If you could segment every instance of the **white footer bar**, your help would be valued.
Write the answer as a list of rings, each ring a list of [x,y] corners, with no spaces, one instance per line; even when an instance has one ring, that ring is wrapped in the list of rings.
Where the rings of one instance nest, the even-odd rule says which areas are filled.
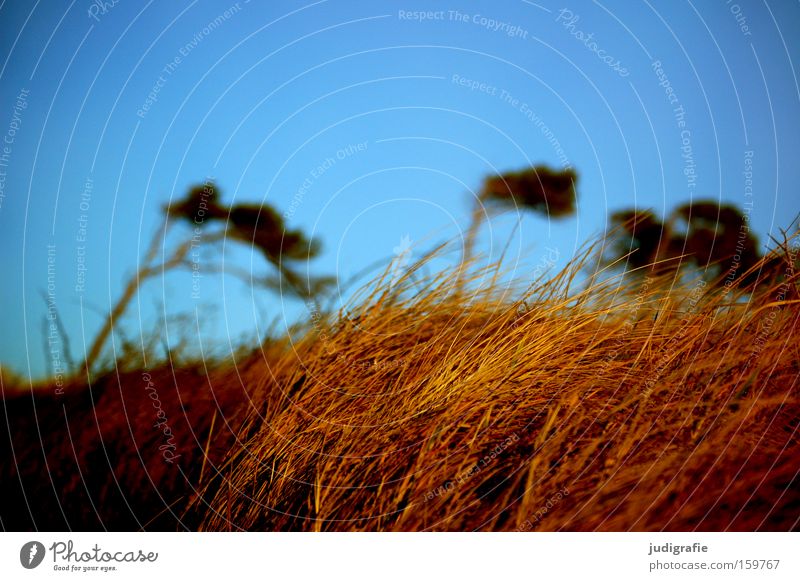
[[[187,579],[244,579],[300,579],[396,580],[438,579],[635,579],[763,579],[767,580],[800,579],[800,536],[786,533],[401,533],[6,533],[0,534],[0,579]]]

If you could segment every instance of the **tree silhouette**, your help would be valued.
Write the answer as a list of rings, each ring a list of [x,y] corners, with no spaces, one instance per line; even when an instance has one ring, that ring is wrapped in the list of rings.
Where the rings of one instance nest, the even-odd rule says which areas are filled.
[[[687,268],[701,271],[705,279],[718,286],[723,286],[728,281],[736,280],[740,284],[751,284],[752,276],[742,277],[757,265],[762,257],[759,251],[758,240],[750,230],[747,217],[737,208],[730,204],[720,204],[715,201],[697,201],[684,204],[674,209],[664,222],[660,220],[650,211],[631,209],[615,212],[610,217],[613,235],[604,260],[607,264],[624,265],[641,273],[645,269],[659,274],[670,273],[674,275]]]
[[[163,208],[168,217],[186,221],[193,225],[204,225],[207,218],[218,219],[225,217],[225,211],[220,202],[221,193],[214,183],[207,183],[190,188],[184,199],[178,200],[167,205]]]
[[[185,197],[165,206],[162,226],[156,231],[139,269],[126,285],[121,296],[108,315],[104,324],[87,352],[83,369],[87,373],[91,371],[113,329],[114,322],[121,317],[145,280],[176,268],[193,268],[194,266],[187,257],[191,249],[199,243],[196,237],[184,241],[175,247],[169,257],[161,262],[157,261],[173,222],[185,222],[204,232],[201,241],[207,246],[229,239],[258,248],[279,273],[279,280],[268,277],[255,278],[249,273],[228,267],[220,271],[235,275],[249,283],[256,283],[272,290],[288,290],[299,297],[310,298],[322,292],[336,281],[334,277],[303,277],[286,262],[307,261],[319,254],[321,247],[317,241],[308,239],[301,230],[287,230],[281,216],[270,205],[236,204],[227,208],[222,204],[219,189],[213,184],[207,183],[190,188]]]
[[[480,193],[476,199],[470,226],[467,232],[464,248],[464,263],[468,263],[471,259],[478,230],[484,218],[491,212],[507,210],[529,210],[537,214],[554,218],[564,218],[575,213],[577,193],[575,188],[578,178],[577,173],[572,169],[556,170],[544,165],[538,165],[524,170],[487,177]]]
[[[258,248],[263,254],[266,260],[277,269],[287,289],[304,298],[309,298],[320,293],[336,280],[332,277],[303,277],[289,266],[289,262],[310,260],[319,254],[321,247],[318,241],[308,239],[301,230],[287,229],[283,219],[274,208],[267,204],[235,204],[227,208],[221,204],[219,191],[212,183],[191,188],[186,197],[165,208],[168,215],[206,228],[214,224],[223,224],[224,237]],[[269,288],[281,287],[280,282],[266,279],[259,281]]]
[[[523,170],[490,177],[485,180],[481,196],[483,201],[510,208],[521,207],[552,218],[566,217],[575,213],[577,173],[571,169],[557,171],[545,166],[538,166]]]
[[[625,210],[613,213],[610,218],[611,226],[621,233],[613,239],[612,246],[612,252],[608,262],[616,260],[629,254],[627,263],[633,268],[639,268],[656,263],[661,245],[666,243],[665,226],[651,211]]]

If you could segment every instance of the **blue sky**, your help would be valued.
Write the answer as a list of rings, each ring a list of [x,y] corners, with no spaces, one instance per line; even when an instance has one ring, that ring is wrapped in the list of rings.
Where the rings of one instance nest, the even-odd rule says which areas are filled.
[[[325,253],[311,264],[313,272],[348,278],[378,260],[387,266],[404,235],[424,250],[437,241],[458,238],[469,222],[472,195],[485,175],[538,163],[573,166],[580,173],[578,215],[554,222],[534,216],[502,216],[481,231],[480,250],[495,259],[513,234],[508,260],[521,278],[555,248],[562,264],[586,241],[603,234],[609,211],[635,205],[664,213],[688,199],[710,198],[745,204],[745,157],[752,151],[753,227],[763,241],[788,226],[800,208],[797,199],[800,96],[795,69],[799,49],[800,5],[783,2],[474,2],[138,2],[3,2],[0,6],[0,129],[4,139],[0,169],[0,216],[5,282],[0,288],[4,328],[0,341],[0,361],[25,375],[40,376],[49,368],[44,346],[48,283],[75,357],[80,358],[156,230],[162,205],[211,175],[222,189],[226,202],[268,202],[283,212],[292,208],[288,222],[322,239]],[[209,272],[200,281],[200,298],[193,298],[189,272],[148,282],[121,328],[131,339],[152,331],[160,314],[187,313],[203,325],[170,325],[165,340],[176,344],[183,333],[215,354],[260,336],[309,314],[301,302],[259,291]],[[261,257],[229,243],[223,260],[259,274],[269,272]]]

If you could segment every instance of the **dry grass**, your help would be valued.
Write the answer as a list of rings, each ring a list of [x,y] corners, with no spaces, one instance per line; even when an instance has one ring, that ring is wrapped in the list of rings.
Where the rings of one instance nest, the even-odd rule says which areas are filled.
[[[408,291],[379,282],[370,286],[345,317],[323,317],[284,340],[266,345],[245,361],[213,370],[164,368],[150,372],[172,426],[180,459],[171,465],[162,459],[163,434],[152,427],[153,406],[142,388],[141,373],[105,376],[89,391],[77,385],[60,400],[47,391],[5,399],[15,457],[1,470],[4,528],[116,528],[238,530],[796,530],[800,511],[798,299],[793,254],[778,280],[739,300],[706,286],[663,279],[595,282],[586,290],[575,290],[580,263],[512,298],[497,281],[471,293],[458,291],[459,277],[441,275]]]

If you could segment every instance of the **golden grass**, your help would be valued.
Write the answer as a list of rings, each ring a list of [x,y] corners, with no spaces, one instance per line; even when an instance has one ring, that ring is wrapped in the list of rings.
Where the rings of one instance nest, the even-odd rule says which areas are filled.
[[[62,521],[4,511],[4,526],[35,528],[41,523],[86,527],[228,530],[786,530],[799,528],[800,506],[798,427],[800,420],[797,284],[792,253],[781,276],[751,295],[732,296],[696,282],[657,278],[599,277],[582,290],[577,282],[587,257],[522,292],[508,292],[492,269],[474,273],[469,293],[459,276],[443,274],[412,285],[410,273],[394,288],[383,279],[367,287],[343,316],[318,317],[287,339],[267,344],[243,362],[214,369],[153,370],[182,457],[174,464],[165,463],[157,449],[164,435],[152,428],[152,405],[142,394],[140,373],[105,377],[90,404],[81,388],[68,397],[83,398],[69,414],[40,394],[37,410],[56,409],[43,441],[22,443],[23,434],[12,436],[11,443],[26,462],[0,477],[21,480],[29,490],[55,488],[50,503],[68,507]],[[84,430],[79,446],[66,445],[63,426],[73,434]],[[53,485],[41,474],[59,466]],[[99,452],[103,444],[114,449],[113,457]],[[94,498],[96,513],[85,509]]]
[[[241,444],[232,448],[218,472],[195,497],[187,513],[202,530],[661,530],[796,529],[799,515],[798,388],[797,303],[793,283],[778,282],[730,308],[731,297],[698,283],[649,278],[621,286],[615,278],[572,293],[579,263],[529,291],[520,301],[504,297],[497,283],[475,293],[454,292],[453,279],[438,279],[405,300],[379,283],[354,312],[355,323],[344,321],[308,333],[272,366],[276,377],[261,382],[254,398],[261,408],[247,420]]]

